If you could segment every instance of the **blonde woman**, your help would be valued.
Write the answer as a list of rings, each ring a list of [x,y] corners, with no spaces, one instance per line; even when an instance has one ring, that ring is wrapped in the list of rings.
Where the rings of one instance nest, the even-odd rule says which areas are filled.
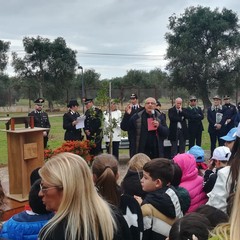
[[[39,171],[42,180],[41,182],[39,196],[41,196],[47,210],[56,211],[55,215],[43,228],[39,234],[39,240],[75,240],[79,239],[84,240],[100,240],[122,239],[121,231],[120,227],[118,230],[119,222],[119,217],[113,212],[109,206],[98,194],[93,184],[91,172],[86,162],[80,156],[70,153],[65,152],[52,157]]]
[[[142,188],[140,181],[143,175],[143,167],[145,164],[146,163],[151,161],[151,160],[146,154],[142,153],[137,153],[139,154],[135,154],[130,160],[128,164],[128,170],[125,176],[122,181],[121,186],[123,193],[128,194],[132,196],[136,195],[142,197],[143,199],[146,193],[146,192],[143,191]]]

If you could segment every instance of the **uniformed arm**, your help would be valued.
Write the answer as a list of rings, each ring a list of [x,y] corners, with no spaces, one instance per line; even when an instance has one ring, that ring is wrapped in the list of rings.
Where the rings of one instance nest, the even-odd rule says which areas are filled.
[[[207,112],[207,118],[210,125],[215,125],[216,121],[215,123],[216,119],[212,116],[214,116],[212,112],[211,107],[210,107]],[[215,115],[215,112],[214,113]]]
[[[232,120],[230,121],[234,121],[237,114],[237,111],[235,106],[233,106],[232,109],[232,114],[230,119]]]
[[[200,116],[199,117],[200,120],[203,120],[204,119],[204,115],[203,111],[199,106],[198,108],[198,112]]]
[[[188,115],[188,119],[191,120],[202,120],[204,119],[204,115],[203,112],[199,106],[196,110],[192,110],[191,108],[187,108]]]
[[[74,119],[69,116],[69,114],[65,113],[63,117],[63,129],[71,131],[71,130],[75,130],[76,129],[74,124],[74,127],[73,124],[72,124],[74,120]]]
[[[45,113],[47,118],[46,120],[46,124],[45,122],[46,125],[46,128],[51,128],[51,126],[48,115],[49,114]]]

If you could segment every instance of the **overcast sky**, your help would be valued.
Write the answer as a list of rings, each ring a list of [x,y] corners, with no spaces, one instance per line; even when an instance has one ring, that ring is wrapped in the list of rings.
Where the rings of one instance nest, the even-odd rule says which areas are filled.
[[[40,1],[26,0],[7,0],[1,2],[0,13],[0,40],[11,41],[11,47],[10,51],[16,51],[21,57],[24,54],[22,44],[23,37],[34,37],[39,36],[48,38],[52,40],[58,37],[63,37],[70,48],[77,51],[77,61],[85,69],[93,68],[97,72],[101,74],[101,79],[105,78],[120,77],[126,74],[128,70],[133,69],[144,70],[148,71],[158,67],[164,70],[166,63],[164,57],[167,46],[164,35],[167,31],[168,19],[174,12],[178,16],[183,13],[186,8],[190,6],[207,6],[214,10],[217,6],[221,11],[223,7],[231,9],[240,16],[240,0],[234,0],[136,0],[44,0]],[[8,67],[8,73],[12,75],[12,69]]]

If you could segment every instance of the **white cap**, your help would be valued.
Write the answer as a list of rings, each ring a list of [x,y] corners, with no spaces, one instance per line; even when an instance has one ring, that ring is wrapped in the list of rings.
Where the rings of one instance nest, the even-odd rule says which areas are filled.
[[[231,152],[229,148],[225,146],[221,146],[216,148],[215,149],[213,152],[213,154],[212,159],[222,161],[229,161],[231,154]]]

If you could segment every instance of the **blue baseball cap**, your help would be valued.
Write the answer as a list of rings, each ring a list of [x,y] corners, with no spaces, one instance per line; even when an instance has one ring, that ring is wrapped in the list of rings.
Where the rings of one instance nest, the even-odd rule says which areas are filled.
[[[237,127],[232,128],[228,133],[226,133],[228,134],[220,138],[223,139],[225,141],[232,142],[230,141],[235,141],[237,136]]]
[[[200,146],[194,145],[196,146],[191,147],[187,153],[192,155],[194,156],[197,163],[202,162],[204,162],[204,151]]]

